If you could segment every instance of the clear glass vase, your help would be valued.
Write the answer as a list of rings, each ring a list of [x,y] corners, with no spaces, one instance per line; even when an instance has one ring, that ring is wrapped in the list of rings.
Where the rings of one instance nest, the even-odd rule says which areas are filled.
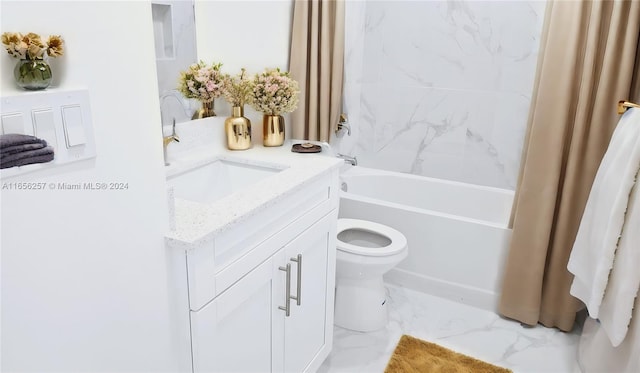
[[[20,59],[14,69],[14,77],[17,85],[26,90],[42,90],[47,88],[51,84],[52,78],[51,68],[47,62],[41,59]]]

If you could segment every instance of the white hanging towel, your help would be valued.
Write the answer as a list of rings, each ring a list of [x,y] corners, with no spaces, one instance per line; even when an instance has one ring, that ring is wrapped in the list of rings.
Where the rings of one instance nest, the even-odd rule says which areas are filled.
[[[623,228],[630,193],[634,185],[636,175],[640,166],[640,109],[632,108],[625,112],[617,125],[608,148],[600,165],[593,184],[570,257],[567,268],[575,276],[569,293],[584,302],[591,318],[598,318],[610,272],[614,263],[614,257]]]
[[[620,345],[626,336],[633,313],[634,304],[640,285],[640,271],[638,267],[640,263],[640,186],[637,181],[631,192],[622,232],[614,258],[613,266],[600,308],[599,319],[602,326],[614,347]]]

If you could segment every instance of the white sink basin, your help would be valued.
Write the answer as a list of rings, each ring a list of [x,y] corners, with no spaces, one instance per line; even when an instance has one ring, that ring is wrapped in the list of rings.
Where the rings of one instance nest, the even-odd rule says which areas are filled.
[[[275,174],[285,169],[285,166],[269,165],[258,165],[250,164],[224,159],[220,159],[172,176],[167,179],[167,185],[174,188],[174,197],[200,203],[211,203],[235,192],[251,185],[267,177]]]

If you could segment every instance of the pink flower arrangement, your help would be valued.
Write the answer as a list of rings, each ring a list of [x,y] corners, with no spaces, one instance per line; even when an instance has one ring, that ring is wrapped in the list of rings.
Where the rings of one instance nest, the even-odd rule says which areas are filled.
[[[197,99],[205,103],[210,102],[219,97],[223,94],[225,87],[225,81],[224,76],[220,71],[221,63],[206,65],[202,60],[198,63],[192,64],[187,71],[181,71],[178,90],[187,98]]]
[[[251,104],[254,109],[269,115],[277,115],[294,111],[297,107],[299,90],[297,82],[289,76],[289,72],[281,72],[280,69],[266,69],[264,72],[255,76],[252,94]]]
[[[226,99],[232,106],[243,107],[245,103],[250,103],[252,98],[253,86],[253,79],[247,77],[245,68],[241,68],[241,73],[235,76],[225,75],[225,89],[223,93]]]

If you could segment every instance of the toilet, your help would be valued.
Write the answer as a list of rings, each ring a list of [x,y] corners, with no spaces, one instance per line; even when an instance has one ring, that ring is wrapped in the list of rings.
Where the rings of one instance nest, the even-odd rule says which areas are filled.
[[[334,322],[337,326],[356,331],[369,332],[383,328],[387,325],[388,317],[386,289],[383,284],[383,275],[405,258],[408,253],[407,238],[400,232],[388,226],[365,220],[340,218],[337,224],[337,250],[335,314]]]

